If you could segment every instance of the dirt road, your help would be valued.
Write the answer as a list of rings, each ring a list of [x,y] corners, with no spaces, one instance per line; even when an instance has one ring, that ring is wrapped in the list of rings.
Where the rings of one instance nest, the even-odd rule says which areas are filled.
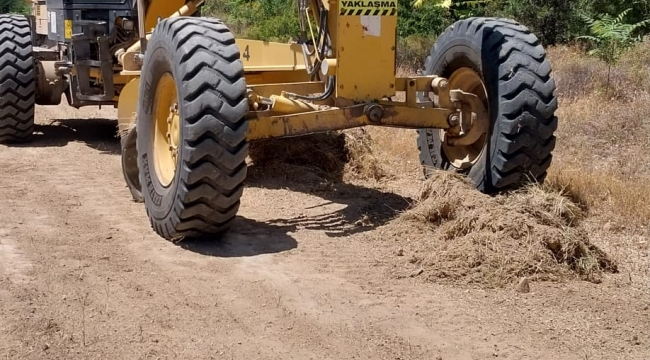
[[[382,189],[348,184],[317,192],[304,190],[299,179],[264,176],[264,169],[253,169],[236,228],[220,243],[184,243],[177,245],[158,238],[150,228],[142,204],[133,203],[122,179],[114,121],[104,120],[54,120],[114,116],[114,112],[79,111],[63,108],[38,108],[39,135],[30,146],[0,148],[0,359],[145,359],[149,358],[216,359],[648,359],[650,343],[648,297],[644,284],[622,285],[624,276],[607,278],[602,284],[575,282],[564,284],[533,283],[533,292],[521,295],[511,289],[487,290],[431,284],[419,279],[407,260],[395,260],[399,245],[384,238],[382,226],[407,205],[417,182],[404,180],[385,184]],[[363,214],[371,214],[374,224],[363,224]]]

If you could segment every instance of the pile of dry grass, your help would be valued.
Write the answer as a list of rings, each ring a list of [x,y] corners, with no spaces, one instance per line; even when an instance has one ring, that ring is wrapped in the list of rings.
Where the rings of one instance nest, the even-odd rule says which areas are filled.
[[[363,129],[351,129],[346,131],[323,133],[291,138],[264,140],[251,142],[249,154],[255,166],[273,167],[276,169],[290,167],[295,167],[311,171],[317,175],[332,181],[340,181],[346,179],[379,180],[385,177],[387,173],[374,153],[372,146],[373,142],[368,133]]]
[[[500,287],[513,282],[520,277],[529,277],[535,280],[560,280],[575,276],[598,283],[603,271],[616,271],[616,265],[600,250],[593,245],[578,225],[583,215],[581,208],[560,193],[534,186],[512,194],[493,197],[478,192],[462,177],[445,172],[438,172],[425,184],[418,202],[409,210],[402,215],[396,226],[404,229],[403,234],[413,234],[413,227],[420,228],[420,238],[411,244],[413,255],[409,262],[421,265],[425,273],[430,279],[477,284],[487,287]]]
[[[337,178],[342,172],[346,160],[345,147],[345,138],[342,134],[328,133],[323,133],[306,136],[291,138],[260,140],[250,143],[249,155],[255,166],[267,166],[290,165],[307,168],[312,170],[320,175],[330,175]]]
[[[375,143],[366,129],[360,128],[358,129],[348,130],[344,132],[346,147],[346,165],[344,171],[344,179],[379,180],[387,177],[388,173],[383,165],[383,161],[380,160],[373,147]]]

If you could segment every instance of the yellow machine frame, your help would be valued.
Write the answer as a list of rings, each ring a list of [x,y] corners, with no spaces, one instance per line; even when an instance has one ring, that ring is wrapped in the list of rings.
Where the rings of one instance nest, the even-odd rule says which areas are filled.
[[[326,59],[321,59],[320,77],[336,77],[335,88],[331,97],[322,101],[304,101],[289,94],[305,95],[325,92],[326,81],[313,81],[306,69],[314,62],[317,53],[305,57],[299,44],[288,44],[242,39],[236,39],[244,66],[250,104],[248,140],[292,136],[371,125],[412,128],[433,128],[446,129],[463,124],[469,125],[487,117],[487,112],[476,95],[449,88],[447,79],[434,76],[396,77],[395,60],[395,31],[397,24],[397,1],[356,2],[339,0],[309,0],[309,8],[304,15],[311,20],[316,17],[316,8],[321,5],[329,12],[327,23],[331,40],[331,51]],[[120,130],[125,131],[133,127],[138,98],[141,46],[146,43],[146,38],[127,49],[120,50],[116,55],[123,67],[120,80],[133,77],[123,90],[118,102]],[[205,0],[170,0],[151,2],[140,21],[141,33],[147,33],[148,39],[158,19],[192,15]],[[430,101],[418,102],[417,92],[434,93],[438,96],[437,107]],[[308,21],[309,33],[313,36],[319,30]],[[464,137],[473,138],[472,130],[482,131],[479,126],[468,126],[471,132]],[[401,91],[406,101],[393,101],[393,97]]]

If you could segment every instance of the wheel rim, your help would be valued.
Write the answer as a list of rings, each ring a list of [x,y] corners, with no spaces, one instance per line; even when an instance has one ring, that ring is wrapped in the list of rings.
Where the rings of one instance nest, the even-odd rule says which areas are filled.
[[[448,131],[454,131],[453,128],[448,130],[440,130],[440,137],[442,141],[442,149],[450,163],[454,167],[458,169],[467,169],[473,166],[477,162],[481,155],[488,137],[487,132],[484,132],[476,142],[470,145],[464,146],[451,146],[447,144]],[[472,69],[464,67],[453,72],[449,79],[449,89],[457,89],[477,95],[488,108],[487,96],[487,92],[483,81],[479,74]],[[479,121],[489,121],[489,119],[479,119]]]
[[[155,91],[154,105],[155,113],[153,131],[153,150],[155,169],[156,174],[161,185],[169,188],[175,176],[178,159],[178,149],[180,141],[180,118],[178,110],[178,105],[176,85],[175,81],[170,73],[165,73],[159,81]]]

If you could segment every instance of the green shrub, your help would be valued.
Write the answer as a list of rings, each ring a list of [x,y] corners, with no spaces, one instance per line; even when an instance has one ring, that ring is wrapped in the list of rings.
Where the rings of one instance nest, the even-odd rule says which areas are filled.
[[[11,13],[25,14],[26,15],[30,13],[30,7],[25,1],[21,0],[0,0],[0,14]]]

